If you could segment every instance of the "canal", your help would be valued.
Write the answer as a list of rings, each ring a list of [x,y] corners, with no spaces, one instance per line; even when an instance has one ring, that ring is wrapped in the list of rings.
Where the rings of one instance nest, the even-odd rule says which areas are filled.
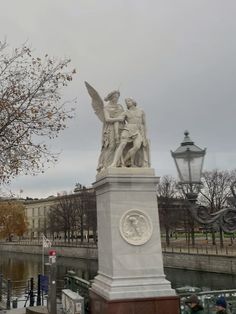
[[[191,286],[198,287],[204,290],[211,290],[236,289],[236,275],[219,274],[203,272],[165,268],[165,273],[173,288],[176,288],[186,286]],[[41,273],[42,265],[42,260],[40,255],[36,255],[0,252],[0,273],[2,273],[5,279],[10,279],[20,286],[17,293],[21,294],[23,287],[31,277],[37,278],[37,274]],[[77,275],[87,280],[93,279],[97,272],[97,261],[71,258],[57,257],[57,279],[63,283],[65,273],[69,270],[74,270]],[[46,263],[46,256],[45,261]]]

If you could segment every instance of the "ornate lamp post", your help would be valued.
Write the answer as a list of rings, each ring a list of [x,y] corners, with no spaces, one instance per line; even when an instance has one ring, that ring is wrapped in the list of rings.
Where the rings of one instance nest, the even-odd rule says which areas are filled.
[[[218,211],[213,213],[209,213],[207,208],[203,206],[197,204],[197,198],[202,184],[201,179],[204,157],[206,153],[206,149],[202,149],[195,145],[193,141],[190,139],[188,130],[184,132],[185,136],[183,141],[180,146],[173,152],[171,151],[172,156],[174,159],[180,180],[179,184],[180,184],[184,193],[186,197],[189,202],[189,209],[194,219],[201,224],[210,225],[216,223],[221,227],[223,231],[233,233],[231,232],[236,232],[236,207],[232,206],[221,209]],[[233,182],[231,189],[233,195],[236,201],[236,194],[235,190],[236,182]]]
[[[193,141],[190,139],[188,131],[185,131],[185,136],[183,141],[179,147],[173,152],[171,152],[172,156],[174,159],[177,170],[182,188],[186,195],[189,200],[191,199],[196,200],[201,184],[201,177],[203,165],[204,157],[207,149],[202,149],[195,145]]]

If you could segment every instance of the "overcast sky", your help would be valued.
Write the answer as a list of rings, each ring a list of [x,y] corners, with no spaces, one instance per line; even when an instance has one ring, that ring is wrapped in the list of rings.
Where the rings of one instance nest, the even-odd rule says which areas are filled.
[[[95,87],[102,97],[112,90],[119,88],[121,93],[120,101],[123,105],[125,97],[133,96],[146,113],[149,137],[151,141],[152,166],[159,177],[166,174],[177,175],[170,151],[178,147],[183,138],[184,129],[189,129],[191,138],[202,148],[206,147],[205,169],[236,169],[236,145],[235,141],[236,115],[235,105],[236,101],[236,63],[235,59],[236,53],[236,0],[230,0],[66,0],[8,0],[1,3],[0,20],[0,40],[6,37],[11,46],[15,47],[27,40],[35,50],[35,54],[47,53],[57,57],[70,57],[78,73],[71,84],[64,92],[65,99],[79,99],[75,119],[69,123],[68,128],[57,141],[51,142],[52,150],[61,151],[60,159],[56,166],[48,170],[45,174],[34,177],[21,177],[14,180],[9,188],[18,196],[23,189],[22,197],[46,197],[62,191],[72,191],[76,182],[89,186],[95,181],[97,161],[99,155],[101,140],[101,123],[93,112],[89,98],[84,85],[85,80]]]

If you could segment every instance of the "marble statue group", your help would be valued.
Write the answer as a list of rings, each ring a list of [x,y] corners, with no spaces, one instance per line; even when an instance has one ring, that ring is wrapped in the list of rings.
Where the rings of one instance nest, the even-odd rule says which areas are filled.
[[[150,167],[149,144],[146,133],[146,124],[144,111],[138,107],[136,101],[131,98],[125,98],[126,110],[118,102],[120,96],[120,92],[116,90],[109,93],[103,100],[95,89],[89,84],[85,82],[86,87],[92,100],[92,106],[96,114],[103,124],[102,135],[102,142],[101,151],[98,162],[97,171],[100,172],[104,169],[110,167],[141,167],[145,168]]]

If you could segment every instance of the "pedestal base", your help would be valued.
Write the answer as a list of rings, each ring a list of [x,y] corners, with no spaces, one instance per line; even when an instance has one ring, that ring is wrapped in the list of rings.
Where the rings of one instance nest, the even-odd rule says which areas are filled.
[[[165,279],[165,275],[156,276],[154,275],[149,277],[144,275],[139,277],[113,278],[107,276],[103,274],[99,273],[94,279],[92,286],[92,291],[108,300],[114,300],[152,298],[166,296],[171,296],[175,295],[175,290],[171,289],[170,282]]]
[[[171,287],[170,282],[165,279],[162,256],[158,211],[156,193],[156,185],[159,179],[155,175],[154,169],[148,168],[108,168],[98,175],[94,187],[96,191],[97,205],[98,245],[98,261],[99,265],[98,276],[96,276],[92,285],[92,290],[106,300],[123,300],[144,299],[175,295],[175,291]]]
[[[107,300],[90,290],[90,313],[93,314],[154,314],[180,314],[180,300],[178,296],[157,297],[153,298],[130,299],[120,300]]]

